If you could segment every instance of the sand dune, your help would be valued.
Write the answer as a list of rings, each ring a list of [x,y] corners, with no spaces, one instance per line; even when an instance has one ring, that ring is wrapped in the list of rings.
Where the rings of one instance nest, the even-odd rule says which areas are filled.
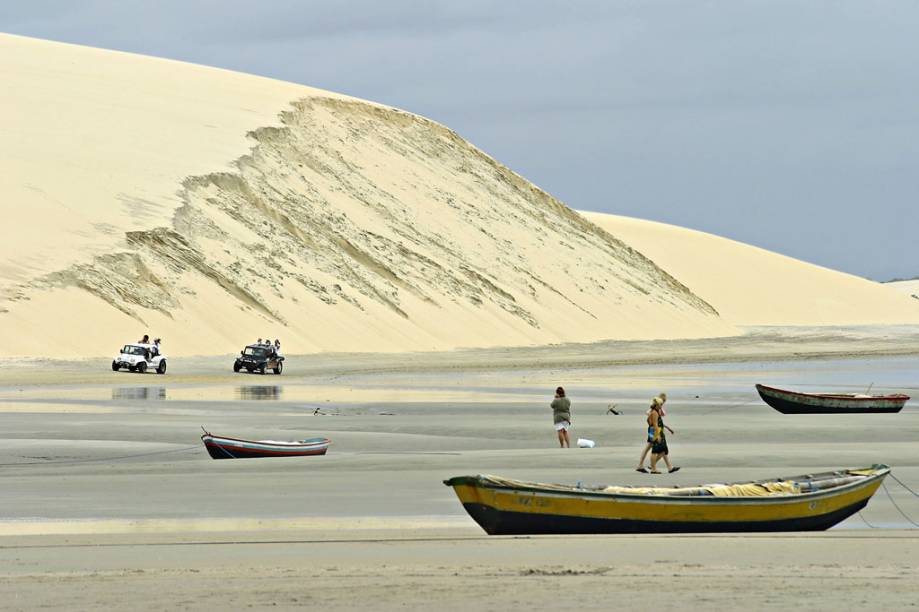
[[[421,350],[663,338],[676,339],[736,335],[747,324],[838,324],[919,321],[915,301],[889,288],[708,235],[624,218],[578,214],[441,125],[407,112],[307,87],[178,62],[0,34],[0,70],[9,94],[0,99],[0,111],[7,121],[0,147],[8,171],[0,175],[5,232],[0,251],[0,356],[102,356],[145,332],[164,337],[166,354],[226,354],[259,336],[282,337],[286,352]]]
[[[14,171],[4,175],[3,213],[19,229],[0,251],[0,329],[3,355],[101,355],[145,332],[163,336],[170,353],[226,353],[259,336],[284,337],[286,351],[439,349],[466,346],[522,345],[607,338],[696,337],[736,333],[708,305],[656,265],[440,125],[410,113],[291,84],[175,62],[8,36],[0,38],[4,79],[13,95],[2,98],[0,112],[15,117],[10,136],[0,143],[5,158],[14,159]]]
[[[818,266],[715,235],[661,223],[620,216],[597,213],[582,213],[590,220],[644,254],[716,308],[725,321],[735,325],[843,325],[906,324],[919,322],[919,302],[896,290],[896,283],[884,284]]]

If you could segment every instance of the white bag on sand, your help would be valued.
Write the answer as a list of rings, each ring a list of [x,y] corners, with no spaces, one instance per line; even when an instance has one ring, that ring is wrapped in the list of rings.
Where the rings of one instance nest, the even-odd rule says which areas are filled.
[[[582,448],[591,448],[595,447],[595,442],[591,440],[582,438],[577,438],[577,447]]]

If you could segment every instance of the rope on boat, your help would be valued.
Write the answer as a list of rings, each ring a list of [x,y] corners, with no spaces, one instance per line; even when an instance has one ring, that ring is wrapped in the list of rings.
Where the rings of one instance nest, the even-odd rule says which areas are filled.
[[[79,459],[71,459],[40,461],[27,462],[1,463],[0,467],[13,467],[31,465],[72,464],[77,464],[93,462],[119,460],[158,455],[183,452],[200,448],[197,445],[182,448],[125,455],[106,457]]]
[[[900,514],[910,523],[916,528],[919,528],[919,524],[912,520],[900,507],[895,501],[889,490],[886,486],[886,484],[882,482],[882,486],[891,502]]]
[[[236,459],[237,457],[217,442],[212,439],[212,441],[214,445],[221,449],[224,453],[228,455],[228,457],[232,459]]]
[[[232,459],[238,458],[235,456],[215,440],[213,435],[208,432],[202,425],[201,428],[207,436],[211,436],[211,440],[214,444],[216,446],[226,454]]]

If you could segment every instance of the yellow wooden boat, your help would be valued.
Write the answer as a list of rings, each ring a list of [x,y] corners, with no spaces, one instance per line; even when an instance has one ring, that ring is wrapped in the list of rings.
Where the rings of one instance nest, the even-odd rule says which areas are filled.
[[[679,487],[579,486],[533,483],[489,475],[461,476],[444,481],[447,486],[453,487],[459,499],[472,518],[490,535],[558,534],[806,531],[828,529],[865,507],[890,470],[887,465],[877,464],[871,467],[748,482]]]

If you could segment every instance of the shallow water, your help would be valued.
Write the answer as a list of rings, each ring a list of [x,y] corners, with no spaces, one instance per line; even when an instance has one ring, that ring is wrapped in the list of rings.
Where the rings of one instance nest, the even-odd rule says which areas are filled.
[[[227,384],[233,380],[203,384],[171,382],[169,378],[152,375],[129,375],[145,381],[152,376],[156,384],[83,385],[0,387],[0,399],[95,400],[249,401],[261,400],[316,401],[333,390],[347,389],[439,392],[438,399],[449,399],[449,393],[464,399],[465,394],[487,395],[514,401],[538,400],[550,394],[557,385],[564,385],[572,396],[594,401],[617,397],[640,398],[666,390],[671,398],[680,397],[694,398],[701,395],[755,393],[755,383],[814,392],[823,391],[887,393],[919,391],[919,357],[884,357],[886,358],[622,366],[590,369],[498,370],[483,372],[435,372],[370,374],[313,378],[290,376],[272,378],[271,384]]]
[[[207,383],[186,382],[180,376],[126,375],[115,377],[119,384],[23,385],[0,388],[0,486],[5,491],[0,520],[153,520],[203,517],[253,519],[382,516],[398,517],[445,516],[461,520],[466,515],[442,479],[464,473],[496,473],[518,478],[558,482],[642,484],[654,477],[633,472],[643,436],[647,399],[661,390],[668,391],[668,424],[678,432],[669,439],[674,460],[684,468],[679,474],[655,477],[660,484],[692,484],[800,474],[823,469],[887,463],[915,490],[919,488],[919,410],[913,401],[899,415],[782,416],[761,402],[752,386],[757,382],[810,390],[862,391],[873,381],[873,391],[906,391],[918,387],[919,357],[820,361],[625,366],[602,368],[304,376],[286,372],[282,377],[241,377],[217,372]],[[200,442],[201,426],[216,434],[259,439],[332,438],[332,447],[326,457],[224,461],[211,461]],[[566,385],[573,402],[573,436],[597,441],[597,449],[558,450],[547,402],[557,383]],[[878,529],[911,527],[881,489],[862,515]],[[899,507],[914,519],[919,518],[919,501],[893,482],[888,487]],[[849,529],[871,529],[857,515],[839,527]],[[264,384],[240,384],[247,378],[267,379]],[[606,414],[611,402],[623,415]]]

